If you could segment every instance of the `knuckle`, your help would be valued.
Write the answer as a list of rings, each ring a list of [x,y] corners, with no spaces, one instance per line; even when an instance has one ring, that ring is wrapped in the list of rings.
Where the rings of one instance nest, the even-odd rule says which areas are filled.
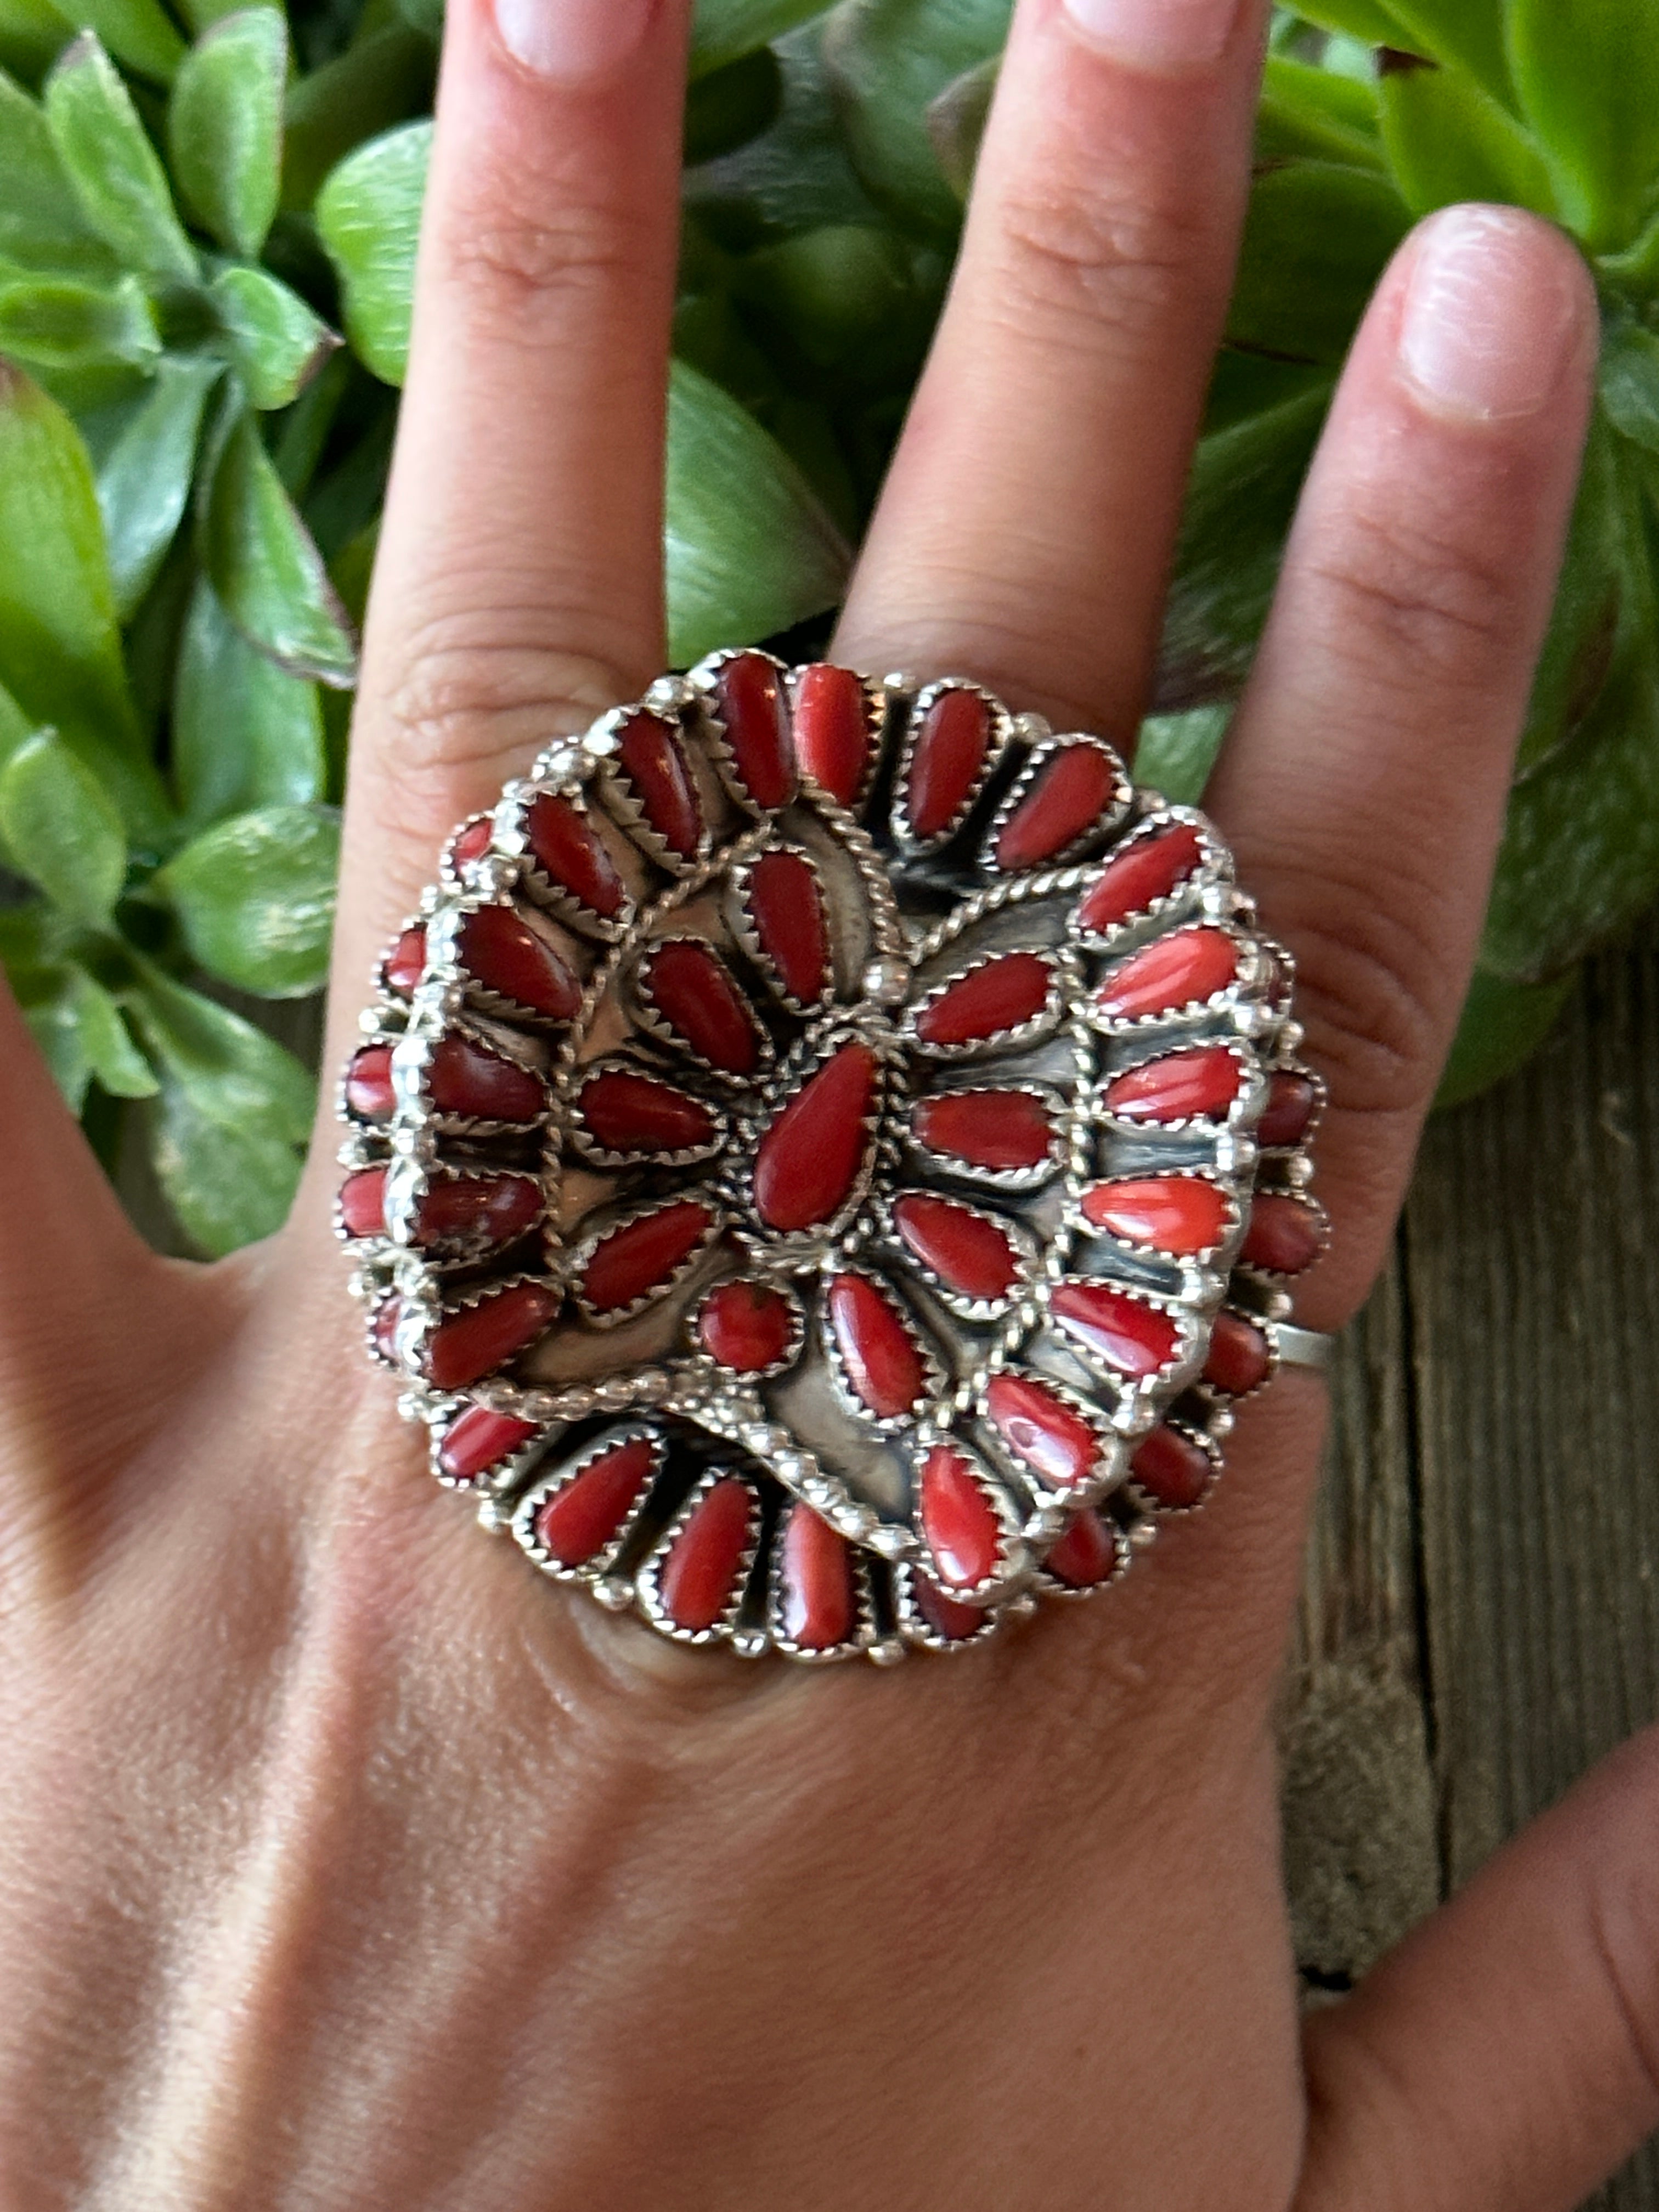
[[[1171,316],[1190,294],[1192,273],[1211,248],[1210,228],[1202,213],[1177,196],[1097,187],[1083,192],[1038,176],[1011,192],[1001,210],[1003,284],[999,288],[1005,313],[1036,319],[1047,333],[1060,335],[1082,325],[1097,349],[1103,333],[1115,337],[1123,352],[1139,357],[1165,337]]]
[[[650,228],[623,204],[597,197],[591,189],[560,179],[547,184],[493,175],[456,197],[441,223],[440,246],[445,276],[474,309],[500,320],[507,331],[520,321],[538,319],[566,301],[629,286],[652,258]]]
[[[1332,544],[1313,552],[1310,573],[1328,599],[1328,618],[1352,656],[1363,657],[1368,666],[1395,667],[1419,689],[1425,676],[1451,684],[1486,681],[1495,660],[1512,655],[1520,629],[1516,581],[1513,569],[1471,544],[1448,518],[1442,523],[1370,508],[1358,501],[1346,510]]]

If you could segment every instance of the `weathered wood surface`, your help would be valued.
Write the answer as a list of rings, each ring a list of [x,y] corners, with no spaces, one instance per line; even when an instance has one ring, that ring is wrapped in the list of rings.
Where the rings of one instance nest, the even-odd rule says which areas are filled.
[[[1659,1712],[1659,1449],[1652,1415],[1659,1324],[1659,933],[1631,952],[1597,961],[1559,1033],[1537,1062],[1486,1098],[1438,1119],[1430,1130],[1391,1269],[1343,1351],[1328,1478],[1313,1539],[1303,1606],[1301,1662],[1286,1708],[1286,1847],[1299,1957],[1313,1986],[1340,1989],[1605,1751]],[[1659,2144],[1652,2145],[1593,2201],[1599,2212],[1659,2212]]]

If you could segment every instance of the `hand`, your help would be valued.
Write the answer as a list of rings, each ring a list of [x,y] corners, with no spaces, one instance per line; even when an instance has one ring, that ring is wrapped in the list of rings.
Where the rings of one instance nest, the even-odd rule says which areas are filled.
[[[678,1651],[549,1587],[427,1480],[386,1377],[368,1369],[328,1227],[336,1133],[323,1127],[292,1222],[270,1244],[209,1270],[156,1260],[132,1238],[9,1006],[0,1045],[0,1386],[8,1415],[0,1516],[0,1679],[8,1774],[0,1808],[0,2179],[18,2212],[372,2212],[1112,2207],[1114,2212],[1542,2212],[1571,2205],[1659,2119],[1659,1737],[1637,1742],[1510,1848],[1347,2002],[1298,2025],[1279,1868],[1272,1711],[1323,1421],[1320,1384],[1292,1373],[1244,1413],[1216,1503],[1112,1594],[947,1662],[813,1674]],[[1440,216],[1406,244],[1362,330],[1302,506],[1272,623],[1210,797],[1268,926],[1295,950],[1311,1052],[1333,1091],[1320,1161],[1335,1241],[1299,1318],[1340,1327],[1379,1267],[1462,993],[1573,484],[1596,332],[1589,283],[1565,240],[1512,211]],[[344,1050],[374,955],[430,875],[441,837],[550,738],[636,694],[661,664],[659,482],[685,9],[674,0],[452,0],[410,380],[372,611],[355,744],[331,1059]],[[855,666],[968,672],[1060,723],[1131,738],[1142,705],[1185,466],[1220,325],[1246,183],[1263,8],[1222,0],[1024,0],[1006,59],[951,304],[848,605],[836,654]]]

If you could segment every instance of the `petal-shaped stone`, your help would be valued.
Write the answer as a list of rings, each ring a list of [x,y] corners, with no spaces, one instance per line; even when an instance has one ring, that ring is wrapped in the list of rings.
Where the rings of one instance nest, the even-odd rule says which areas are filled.
[[[968,1299],[990,1303],[1007,1296],[1021,1278],[1019,1251],[1007,1231],[994,1218],[956,1202],[913,1190],[895,1199],[891,1209],[893,1222],[907,1249],[950,1290]]]
[[[576,1110],[589,1137],[602,1151],[617,1155],[649,1155],[681,1152],[708,1146],[715,1137],[717,1121],[707,1105],[669,1085],[644,1074],[612,1066],[591,1076],[580,1089]]]
[[[1093,1509],[1086,1509],[1072,1518],[1063,1534],[1048,1553],[1044,1564],[1050,1575],[1070,1589],[1091,1589],[1111,1579],[1120,1568],[1121,1555],[1112,1528],[1104,1517]]]
[[[1118,1020],[1145,1018],[1206,1001],[1237,981],[1243,951],[1238,942],[1222,930],[1206,927],[1176,930],[1145,945],[1115,969],[1096,994],[1095,1005],[1104,1013]]]
[[[692,1632],[711,1630],[725,1617],[736,1595],[753,1536],[755,1503],[748,1484],[729,1476],[715,1483],[699,1501],[671,1545],[659,1573],[659,1591],[663,1611],[678,1627]]]
[[[494,1246],[505,1245],[527,1232],[540,1217],[544,1200],[539,1182],[527,1176],[471,1174],[434,1179],[420,1200],[416,1214],[415,1241],[422,1246],[450,1239],[483,1238]]]
[[[614,920],[626,905],[627,895],[623,882],[602,839],[587,814],[564,793],[539,793],[530,805],[525,827],[530,848],[547,877],[580,906],[604,920]]]
[[[734,778],[757,806],[770,810],[785,806],[795,795],[797,781],[787,707],[779,670],[763,654],[744,652],[725,661],[714,674],[714,696]]]
[[[384,1200],[387,1170],[383,1164],[349,1175],[342,1183],[339,1194],[340,1220],[347,1237],[354,1238],[380,1235],[385,1232]]]
[[[754,1172],[754,1200],[762,1220],[772,1230],[791,1234],[831,1220],[852,1194],[874,1139],[870,1121],[877,1093],[878,1063],[872,1048],[860,1042],[842,1046],[787,1101],[757,1145]]]
[[[1324,1249],[1321,1216],[1309,1201],[1289,1194],[1259,1193],[1255,1199],[1240,1257],[1247,1264],[1286,1276],[1297,1274],[1316,1263]]]
[[[950,1642],[964,1641],[986,1629],[988,1616],[982,1608],[963,1604],[947,1597],[928,1577],[913,1572],[910,1585],[914,1601],[924,1620],[938,1637]]]
[[[794,708],[794,741],[801,770],[842,805],[851,809],[860,796],[867,776],[872,745],[868,701],[862,681],[853,671],[817,663],[803,670],[797,679]]]
[[[1108,1084],[1104,1095],[1107,1111],[1121,1118],[1166,1125],[1194,1118],[1222,1119],[1232,1107],[1244,1084],[1244,1067],[1237,1056],[1223,1046],[1206,1046],[1163,1054],[1122,1073]]]
[[[520,1352],[545,1332],[559,1309],[558,1291],[544,1283],[525,1281],[511,1285],[441,1320],[431,1334],[425,1351],[424,1370],[429,1381],[440,1389],[459,1389],[477,1382]]]
[[[1177,1257],[1189,1257],[1214,1249],[1224,1238],[1231,1217],[1231,1204],[1222,1188],[1200,1177],[1170,1175],[1143,1178],[1127,1178],[1094,1184],[1083,1193],[1080,1209],[1090,1224],[1127,1243]]]
[[[804,856],[789,849],[762,853],[751,866],[744,902],[757,940],[788,997],[802,1005],[814,1005],[823,997],[831,981],[829,929],[821,888],[815,871]]]
[[[580,1010],[583,988],[574,970],[552,945],[529,927],[509,906],[489,905],[467,916],[459,933],[458,947],[462,962],[479,983],[551,1020],[568,1021]]]
[[[349,1111],[358,1119],[372,1122],[384,1121],[392,1116],[396,1103],[391,1073],[392,1048],[389,1045],[371,1045],[360,1049],[350,1060],[345,1084],[345,1099]]]
[[[1054,1322],[1116,1371],[1139,1381],[1157,1374],[1171,1362],[1180,1350],[1180,1332],[1170,1314],[1108,1283],[1073,1279],[1060,1282],[1053,1293],[1050,1310]]]
[[[775,1368],[785,1358],[797,1334],[797,1310],[791,1298],[770,1285],[745,1279],[724,1282],[711,1291],[698,1310],[696,1326],[697,1340],[704,1351],[720,1366],[737,1373],[759,1373]]]
[[[539,1434],[539,1425],[520,1419],[483,1405],[472,1405],[445,1430],[437,1454],[438,1466],[443,1474],[456,1481],[474,1482],[511,1458]]]
[[[883,1287],[869,1277],[844,1272],[832,1278],[827,1290],[827,1307],[843,1370],[854,1395],[878,1419],[891,1419],[912,1412],[927,1395],[927,1365],[910,1328]]]
[[[446,859],[450,869],[458,872],[489,851],[493,842],[494,828],[493,817],[486,814],[474,817],[465,823],[453,834],[446,849]]]
[[[628,1307],[650,1291],[665,1287],[708,1235],[715,1218],[712,1207],[700,1200],[679,1200],[621,1224],[599,1240],[587,1261],[581,1277],[581,1295],[595,1310],[605,1312]]]
[[[998,867],[1011,872],[1032,868],[1054,859],[1094,826],[1123,794],[1119,763],[1103,745],[1085,742],[1062,748],[1045,760],[997,836],[994,854]]]
[[[1214,1320],[1202,1379],[1230,1395],[1244,1396],[1267,1380],[1272,1367],[1272,1351],[1264,1331],[1245,1316],[1224,1310]]]
[[[986,1413],[1012,1452],[1049,1485],[1063,1486],[1087,1480],[1100,1467],[1103,1453],[1103,1439],[1093,1425],[1055,1390],[1033,1376],[1003,1370],[991,1378],[985,1393]]]
[[[1192,1437],[1166,1422],[1151,1431],[1137,1447],[1131,1462],[1132,1478],[1153,1502],[1168,1510],[1189,1510],[1206,1494],[1216,1472],[1212,1456]]]
[[[911,834],[919,841],[929,840],[948,830],[963,813],[983,775],[992,735],[991,712],[986,702],[975,691],[957,689],[943,691],[925,713],[913,744],[904,788],[904,811]]]
[[[1265,1148],[1287,1148],[1300,1145],[1309,1131],[1318,1102],[1318,1087],[1313,1078],[1297,1070],[1276,1071],[1270,1079],[1267,1104],[1256,1133],[1259,1143]]]
[[[401,1296],[394,1294],[382,1300],[374,1309],[370,1327],[370,1333],[375,1349],[388,1361],[397,1363],[396,1334],[402,1316],[403,1303]]]
[[[1002,1531],[996,1512],[971,1463],[957,1450],[945,1443],[930,1449],[921,1468],[920,1498],[921,1526],[942,1581],[949,1587],[964,1590],[981,1588],[996,1573],[1002,1553]]]
[[[933,1152],[977,1168],[1001,1171],[1028,1170],[1040,1166],[1050,1158],[1054,1140],[1047,1105],[1041,1097],[1018,1090],[978,1090],[938,1094],[918,1102],[912,1122],[919,1139]]]
[[[388,989],[404,995],[410,994],[422,981],[426,959],[427,933],[423,925],[416,925],[402,933],[382,965],[382,981]]]
[[[1079,906],[1079,921],[1086,932],[1099,934],[1145,911],[1189,879],[1203,863],[1203,848],[1198,830],[1188,823],[1176,823],[1170,828],[1127,842],[1105,866]]]
[[[630,716],[618,734],[616,761],[646,822],[669,850],[688,862],[697,856],[702,828],[702,815],[693,775],[678,729],[660,717],[641,712]]]
[[[653,1476],[659,1454],[650,1436],[641,1435],[625,1438],[599,1451],[543,1502],[534,1516],[535,1534],[552,1559],[571,1569],[588,1564],[614,1541]]]
[[[542,1113],[545,1102],[544,1086],[537,1073],[465,1036],[452,1033],[441,1039],[433,1051],[426,1079],[433,1102],[443,1113],[511,1122],[532,1122]]]
[[[848,1641],[854,1632],[858,1616],[851,1550],[843,1538],[806,1504],[799,1501],[787,1509],[776,1557],[778,1624],[786,1639],[803,1650],[830,1650]]]
[[[964,974],[924,1005],[915,1021],[916,1036],[925,1043],[944,1048],[986,1042],[1030,1022],[1042,1014],[1048,1000],[1053,973],[1049,961],[1036,952],[1018,951],[996,956]]]
[[[641,964],[640,986],[657,1013],[692,1052],[720,1072],[740,1077],[753,1074],[761,1057],[761,1040],[752,1012],[724,962],[708,946],[690,939],[668,939],[649,951]]]

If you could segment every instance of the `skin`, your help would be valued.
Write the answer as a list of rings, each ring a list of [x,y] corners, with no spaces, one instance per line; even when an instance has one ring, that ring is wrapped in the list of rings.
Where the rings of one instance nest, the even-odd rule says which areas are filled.
[[[946,1662],[815,1674],[681,1652],[546,1585],[430,1483],[384,1376],[368,1369],[328,1229],[335,1133],[324,1127],[291,1224],[270,1243],[208,1270],[154,1258],[128,1231],[8,1004],[0,1030],[0,2192],[11,2212],[476,2212],[1086,2207],[1120,2212],[1564,2212],[1659,2122],[1659,1736],[1638,1739],[1516,1841],[1344,2002],[1298,2021],[1279,1860],[1272,1715],[1325,1414],[1320,1382],[1292,1373],[1244,1411],[1218,1497],[1111,1595]],[[609,33],[574,0],[542,0],[570,35],[552,75],[510,56],[484,0],[452,0],[413,355],[357,710],[331,1054],[344,1051],[374,957],[430,873],[441,836],[549,738],[637,692],[662,664],[659,476],[684,15],[674,0],[615,0]],[[1408,240],[1360,332],[1289,550],[1277,609],[1209,799],[1271,928],[1296,951],[1311,1054],[1332,1085],[1319,1182],[1335,1237],[1299,1318],[1340,1327],[1380,1265],[1467,975],[1576,471],[1595,342],[1594,301],[1574,250],[1542,224],[1495,219],[1474,303],[1494,361],[1528,365],[1490,404],[1447,401],[1403,331],[1425,240]],[[849,599],[836,653],[855,665],[969,672],[1060,722],[1131,738],[1145,693],[1182,475],[1220,323],[1245,186],[1261,20],[1208,2],[1212,54],[1134,55],[1034,0],[1018,11],[951,303]]]

